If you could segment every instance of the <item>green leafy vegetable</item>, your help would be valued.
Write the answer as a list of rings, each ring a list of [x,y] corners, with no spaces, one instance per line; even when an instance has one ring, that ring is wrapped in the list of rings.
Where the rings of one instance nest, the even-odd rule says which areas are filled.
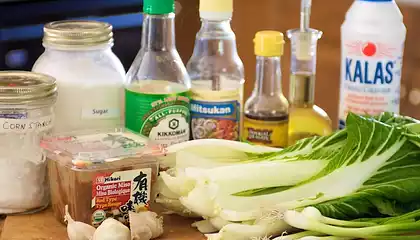
[[[260,237],[280,234],[287,229],[285,222],[294,227],[309,231],[293,235],[288,235],[286,239],[355,239],[360,238],[377,239],[381,236],[391,237],[420,230],[418,211],[420,207],[420,122],[415,119],[384,112],[378,117],[360,116],[350,113],[347,118],[346,128],[329,136],[306,138],[283,150],[275,150],[271,148],[260,148],[243,143],[233,143],[216,140],[190,143],[173,147],[170,154],[175,163],[172,167],[176,169],[175,174],[161,174],[166,187],[162,187],[162,193],[176,198],[185,208],[208,219],[215,219],[224,224],[217,224],[218,233],[208,235],[209,239],[248,240],[252,237]]]

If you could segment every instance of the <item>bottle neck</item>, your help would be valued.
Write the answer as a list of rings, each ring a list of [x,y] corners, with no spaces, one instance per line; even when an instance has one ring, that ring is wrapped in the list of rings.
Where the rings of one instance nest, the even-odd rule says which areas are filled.
[[[291,63],[290,70],[291,74],[290,79],[290,84],[289,99],[291,107],[306,108],[312,108],[314,104],[315,94],[315,82],[317,58],[317,43],[323,33],[313,28],[306,32],[302,32],[298,29],[288,31],[292,46]]]
[[[267,57],[257,56],[256,71],[256,77],[255,88],[252,94],[259,96],[273,96],[282,94],[281,81],[282,74],[281,73],[281,57]]]
[[[232,56],[237,55],[236,38],[234,33],[231,28],[230,20],[219,20],[221,21],[202,19],[202,24],[200,29],[196,36],[196,40],[194,50],[194,55],[219,56]]]
[[[297,107],[302,108],[311,107],[314,105],[315,95],[315,74],[302,72],[298,72],[296,73],[292,73],[290,77],[290,91],[289,98],[291,107]]]
[[[147,51],[168,51],[176,48],[175,45],[175,16],[174,12],[169,14],[161,15],[151,15],[145,14],[144,16],[142,36],[142,50]]]

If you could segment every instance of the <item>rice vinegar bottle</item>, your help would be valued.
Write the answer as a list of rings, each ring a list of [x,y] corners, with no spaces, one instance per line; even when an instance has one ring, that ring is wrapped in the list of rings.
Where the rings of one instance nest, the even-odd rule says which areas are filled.
[[[187,65],[188,71],[192,80],[191,99],[191,109],[192,119],[191,126],[193,139],[207,139],[209,138],[231,140],[236,141],[240,140],[240,133],[242,121],[243,90],[244,80],[244,69],[242,61],[238,55],[235,35],[231,28],[230,22],[232,17],[233,9],[233,0],[200,0],[200,14],[202,25],[196,36],[195,46],[193,54]]]
[[[262,31],[257,33],[254,41],[255,45],[255,53],[257,57],[256,72],[256,79],[254,91],[245,104],[244,115],[244,135],[243,140],[251,143],[273,147],[286,147],[288,142],[288,102],[284,95],[283,96],[281,81],[282,76],[281,71],[281,57],[284,51],[284,37],[282,33],[275,31]]]
[[[139,52],[127,74],[127,82],[125,94],[126,127],[131,130],[146,136],[157,143],[166,146],[186,141],[190,139],[190,130],[189,126],[190,118],[190,112],[189,91],[191,84],[189,76],[176,48],[175,41],[175,27],[174,0],[144,0],[144,16],[141,48]]]

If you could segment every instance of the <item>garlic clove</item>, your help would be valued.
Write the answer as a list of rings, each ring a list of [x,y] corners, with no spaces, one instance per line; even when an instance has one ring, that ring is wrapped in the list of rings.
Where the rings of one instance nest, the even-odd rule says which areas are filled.
[[[112,218],[108,218],[103,222],[102,223],[96,230],[92,240],[131,240],[131,234],[129,228],[124,225],[120,222]]]
[[[148,240],[152,239],[152,233],[149,227],[147,226],[143,226],[139,225],[141,226],[136,226],[135,228],[131,227],[131,240]]]
[[[70,240],[91,240],[94,235],[96,229],[92,226],[84,223],[82,222],[74,221],[69,213],[68,209],[68,205],[66,205],[65,208],[65,214],[64,221],[68,223],[67,226],[67,232],[69,239]]]
[[[164,231],[163,226],[163,217],[159,217],[156,213],[148,211],[144,211],[146,212],[138,212],[140,213],[131,212],[129,213],[130,225],[131,230],[133,237],[137,235],[141,236],[145,230],[144,229],[144,227],[150,228],[149,229],[152,234],[151,239],[153,239],[158,237],[162,235]]]

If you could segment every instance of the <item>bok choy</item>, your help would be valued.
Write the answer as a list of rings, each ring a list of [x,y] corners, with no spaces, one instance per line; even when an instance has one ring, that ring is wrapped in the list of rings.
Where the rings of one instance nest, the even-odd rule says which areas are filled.
[[[304,139],[292,146],[282,150],[220,140],[199,140],[173,146],[165,160],[172,169],[161,173],[159,198],[176,204],[166,204],[167,209],[176,206],[173,212],[187,211],[205,218],[205,222],[196,225],[210,230],[213,218],[224,224],[212,224],[218,232],[207,235],[210,240],[222,239],[237,240],[279,235],[293,227],[308,230],[296,238],[281,236],[287,239],[325,239],[352,239],[356,237],[398,236],[398,234],[420,230],[420,226],[417,222],[417,216],[394,223],[388,218],[395,219],[420,209],[420,171],[420,122],[411,118],[385,113],[378,117],[361,116],[350,113],[347,118],[346,128],[329,136]],[[353,221],[353,219],[369,218],[369,221]],[[307,217],[310,211],[315,214],[317,218]],[[386,219],[392,222],[375,222],[375,220]]]

